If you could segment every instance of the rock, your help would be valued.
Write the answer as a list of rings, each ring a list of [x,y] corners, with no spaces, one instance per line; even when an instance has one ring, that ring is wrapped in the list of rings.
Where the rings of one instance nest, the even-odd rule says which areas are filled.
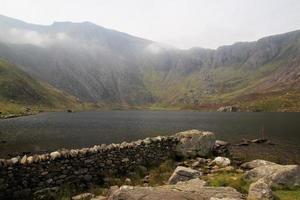
[[[223,106],[221,107],[216,111],[221,112],[236,112],[240,109],[238,107],[234,106]]]
[[[46,188],[39,190],[35,192],[34,192],[33,196],[34,198],[32,199],[36,200],[55,199],[57,195],[58,191],[59,193],[59,188],[57,187],[53,187],[51,188]]]
[[[196,179],[192,179],[187,181],[180,181],[178,182],[174,185],[166,185],[161,187],[164,187],[178,190],[187,191],[195,191],[199,188],[203,187],[207,185],[206,181],[202,180],[198,178],[194,178]]]
[[[61,154],[57,151],[50,153],[50,156],[51,160],[55,160],[56,158],[60,158]]]
[[[272,200],[273,198],[272,191],[267,183],[264,182],[264,179],[259,179],[259,180],[251,184],[249,188],[249,192],[248,195],[247,200]]]
[[[212,168],[211,173],[224,172],[231,172],[235,170],[236,169],[232,166],[225,166],[227,167],[217,169],[213,169]]]
[[[115,185],[116,186],[111,186],[108,191],[108,196],[110,196],[111,195],[119,189],[119,186]]]
[[[220,140],[216,140],[215,143],[216,148],[217,147],[222,146],[226,146],[230,145],[230,143],[225,141]]]
[[[257,159],[258,160],[255,160],[248,162],[242,164],[241,167],[245,169],[251,169],[262,166],[268,165],[272,165],[277,164],[269,161]]]
[[[236,172],[239,173],[244,173],[244,170],[242,169],[236,169]]]
[[[175,170],[170,178],[169,177],[168,183],[171,184],[175,184],[180,181],[186,181],[197,178],[201,175],[199,171],[191,169],[186,167],[178,166]]]
[[[19,156],[17,157],[11,158],[12,163],[15,164],[19,162],[20,158]]]
[[[123,160],[122,158],[122,162],[127,162],[131,161],[127,158],[124,158]]]
[[[265,143],[269,140],[260,138],[258,139],[254,139],[249,142],[256,143]]]
[[[268,165],[257,167],[245,173],[243,177],[244,179],[245,180],[249,182],[253,182],[263,178],[267,184],[268,184],[273,188],[277,189],[286,188],[291,188],[300,185],[300,167],[297,165],[286,165],[270,164],[272,165]]]
[[[186,131],[178,133],[174,136],[179,140],[179,142],[176,147],[176,155],[182,157],[189,157],[204,156],[208,156],[208,155],[212,150],[215,143],[215,137],[214,133],[210,132],[203,132],[196,130],[188,130],[190,131]]]
[[[29,164],[33,163],[33,159],[34,161],[33,156],[29,156],[27,159],[27,163]]]
[[[230,144],[228,142],[219,140],[216,140],[216,141],[213,148],[213,155],[220,156],[228,156],[230,155],[229,146]]]
[[[25,164],[27,163],[27,155],[24,155],[21,160],[20,163],[24,165]]]
[[[217,157],[211,162],[217,164],[218,166],[222,166],[225,167],[230,165],[231,163],[230,159],[225,157],[219,157],[221,156]]]
[[[107,200],[107,197],[101,196],[97,196],[91,199],[92,200]]]
[[[180,182],[175,185],[167,185],[155,187],[143,187],[123,186],[118,189],[113,195],[109,196],[108,200],[171,200],[182,200],[186,199],[193,200],[208,200],[212,198],[221,198],[225,199],[225,198],[233,200],[242,200],[242,195],[234,189],[229,187],[203,187],[203,181],[194,179],[186,182]]]
[[[194,161],[196,162],[193,162],[191,166],[192,168],[196,168],[201,166],[201,163],[198,161]]]
[[[90,200],[95,196],[91,193],[83,193],[72,197],[72,200]]]
[[[204,164],[208,161],[204,158],[199,157],[195,159],[198,161],[200,162],[198,163]]]
[[[126,178],[125,181],[126,186],[127,185],[131,185],[132,183],[131,179],[130,178]]]
[[[90,175],[84,175],[84,177],[83,177],[86,182],[90,182],[92,180],[92,176]]]
[[[243,141],[237,144],[235,145],[238,146],[249,146],[249,142]]]

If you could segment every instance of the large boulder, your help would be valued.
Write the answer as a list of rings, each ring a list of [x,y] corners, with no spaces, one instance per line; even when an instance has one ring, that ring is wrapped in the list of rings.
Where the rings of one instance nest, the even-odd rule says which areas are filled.
[[[186,182],[180,182],[175,185],[167,185],[156,187],[143,187],[123,186],[118,190],[111,195],[108,199],[111,200],[170,200],[168,199],[177,200],[187,200],[185,199],[194,200],[201,200],[220,199],[241,200],[242,195],[234,189],[229,187],[203,187],[203,181],[194,179]]]
[[[273,198],[272,191],[267,183],[265,183],[264,179],[259,179],[259,180],[255,182],[250,185],[248,195],[247,200],[272,200]]]
[[[300,186],[300,167],[297,165],[282,165],[274,164],[272,165],[268,165],[257,167],[245,173],[243,177],[246,181],[252,182],[256,181],[260,179],[264,179],[264,181],[272,187],[275,188],[282,188]]]
[[[175,170],[171,176],[168,181],[169,184],[176,184],[178,182],[182,181],[186,181],[197,178],[201,175],[199,171],[190,168],[179,166],[175,169]]]
[[[257,159],[258,160],[255,160],[248,162],[242,164],[241,167],[247,169],[253,169],[257,167],[269,165],[272,165],[277,164],[269,161]]]
[[[203,132],[198,130],[187,130],[189,131],[179,132],[174,136],[178,138],[179,142],[176,148],[176,155],[182,157],[194,157],[198,156],[203,157],[208,156],[211,152],[214,146],[216,138],[215,137],[214,133],[206,131]]]

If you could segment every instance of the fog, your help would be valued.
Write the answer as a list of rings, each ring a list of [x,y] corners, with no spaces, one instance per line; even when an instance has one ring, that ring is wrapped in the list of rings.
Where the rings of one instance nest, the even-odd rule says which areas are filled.
[[[14,44],[28,44],[43,47],[47,47],[54,44],[58,43],[62,43],[72,42],[70,41],[74,40],[65,33],[55,33],[51,34],[47,33],[41,33],[37,31],[21,29],[13,28],[11,28],[6,30],[2,30],[0,34],[0,41],[5,41],[3,42]]]
[[[277,34],[300,29],[300,0],[187,0],[153,0],[149,1],[145,0],[128,0],[124,1],[112,0],[108,1],[102,0],[30,0],[0,0],[0,14],[19,19],[32,23],[48,25],[56,21],[71,21],[76,22],[89,21],[102,26],[170,45],[179,48],[189,48],[197,46],[209,48],[216,48],[221,45],[231,44],[238,41],[253,41],[265,36]],[[19,29],[14,33],[22,37],[17,42],[22,42],[23,39],[31,40],[35,45],[43,45],[51,42],[51,37],[60,37],[58,36],[40,35],[34,32],[26,33],[23,37]]]

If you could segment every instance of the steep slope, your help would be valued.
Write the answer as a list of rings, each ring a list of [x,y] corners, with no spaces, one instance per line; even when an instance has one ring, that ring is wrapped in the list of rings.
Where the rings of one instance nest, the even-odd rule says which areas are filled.
[[[2,17],[6,20],[0,20],[0,27],[3,34],[0,38],[0,56],[1,56],[21,66],[23,70],[37,78],[41,79],[48,82],[54,86],[82,99],[86,101],[96,101],[124,103],[137,103],[151,100],[151,95],[144,89],[139,70],[137,70],[137,65],[136,58],[141,54],[140,50],[146,47],[151,42],[139,38],[133,37],[123,33],[106,29],[87,22],[85,23],[73,23],[67,22],[55,23],[50,26],[43,26],[33,25],[22,22],[16,23],[13,19]]]
[[[29,76],[13,65],[4,60],[0,59],[0,109],[1,115],[14,114],[24,114],[36,111],[40,109],[49,109],[74,108],[79,105],[79,101],[72,97],[58,90],[47,84],[39,82],[33,79]]]
[[[267,110],[294,110],[298,106],[294,102],[299,101],[300,41],[300,31],[267,37],[254,42],[242,42],[227,46],[223,46],[215,50],[198,48],[194,48],[187,50],[181,50],[112,30],[87,22],[82,23],[56,22],[49,26],[43,26],[30,24],[0,15],[0,56],[14,63],[20,68],[35,78],[49,83],[59,89],[79,98],[84,101],[103,103],[107,105],[144,106],[154,105],[199,108],[207,104],[219,106],[225,104],[239,104],[245,109],[265,109],[264,103],[280,97],[290,102],[283,109],[281,102]]]

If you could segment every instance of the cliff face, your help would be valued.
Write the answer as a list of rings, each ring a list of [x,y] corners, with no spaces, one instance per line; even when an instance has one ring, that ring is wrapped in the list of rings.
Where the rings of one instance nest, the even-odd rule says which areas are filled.
[[[251,99],[253,94],[259,98],[261,94],[267,94],[277,92],[281,94],[291,91],[299,91],[300,30],[284,34],[264,38],[254,42],[237,43],[233,45],[221,47],[215,50],[196,48],[185,50],[177,49],[139,38],[120,32],[104,28],[88,22],[82,23],[61,22],[46,26],[35,25],[2,16],[0,16],[0,57],[5,58],[16,64],[27,73],[79,98],[86,101],[113,103],[124,105],[140,105],[152,103],[191,105],[197,105],[205,103],[218,103],[235,102],[242,98]]]

